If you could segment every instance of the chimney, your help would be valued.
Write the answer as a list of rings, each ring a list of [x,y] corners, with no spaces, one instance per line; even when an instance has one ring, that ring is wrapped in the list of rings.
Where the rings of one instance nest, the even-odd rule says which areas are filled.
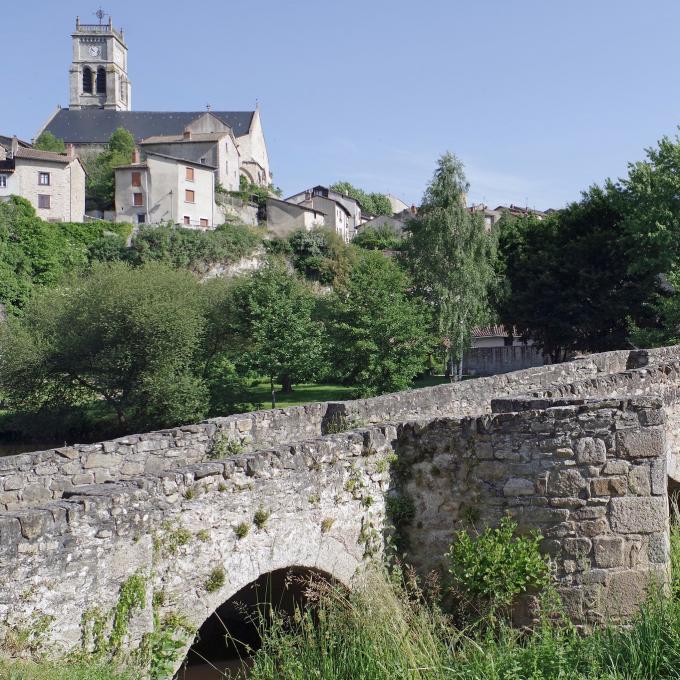
[[[18,139],[15,134],[12,138],[11,145],[11,154],[13,158],[16,154],[18,150]]]
[[[74,159],[75,155],[74,145],[70,143],[66,145],[66,155],[69,160],[70,160]]]
[[[191,140],[191,131],[187,129],[185,131],[184,129],[183,138],[185,140]]]
[[[410,210],[410,211],[412,215],[416,215],[417,213],[416,205],[412,204]]]
[[[139,151],[136,147],[133,151],[132,156],[132,162],[133,164],[137,164],[140,162],[140,158]]]

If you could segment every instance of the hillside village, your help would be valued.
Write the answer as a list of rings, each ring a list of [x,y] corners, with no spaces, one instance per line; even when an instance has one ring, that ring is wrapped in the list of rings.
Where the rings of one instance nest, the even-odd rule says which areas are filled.
[[[212,229],[233,218],[245,223],[265,225],[268,232],[282,238],[299,229],[329,228],[348,243],[364,228],[388,227],[398,236],[417,208],[389,195],[391,214],[371,215],[356,199],[325,186],[308,187],[284,199],[275,192],[259,106],[250,111],[135,111],[132,106],[132,84],[128,75],[128,49],[123,31],[116,29],[110,16],[108,22],[95,24],[76,23],[72,36],[73,60],[69,69],[69,107],[58,107],[35,134],[35,140],[45,133],[66,145],[64,154],[34,148],[29,142],[9,136],[0,136],[0,200],[12,194],[28,199],[44,220],[80,222],[91,218],[131,224],[170,224],[191,229]],[[131,163],[115,167],[115,201],[109,210],[87,209],[84,161],[105,150],[112,136],[120,127],[130,132],[136,145]],[[507,211],[518,215],[528,209],[500,206],[492,210],[483,205],[473,205],[469,210],[482,213],[489,229]],[[251,200],[253,189],[258,191],[258,201]]]

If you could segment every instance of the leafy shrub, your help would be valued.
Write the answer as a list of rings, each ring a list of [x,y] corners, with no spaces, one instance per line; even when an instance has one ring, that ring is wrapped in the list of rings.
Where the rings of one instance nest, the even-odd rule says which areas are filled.
[[[367,250],[396,250],[400,248],[403,240],[387,225],[383,225],[376,228],[372,227],[366,227],[362,229],[353,240],[352,244]]]
[[[224,569],[221,565],[212,570],[205,584],[205,589],[211,593],[217,591],[224,585],[226,578],[226,574]]]
[[[475,538],[465,531],[459,531],[447,554],[448,572],[451,578],[453,592],[468,613],[477,613],[481,615],[492,615],[497,612],[507,612],[519,595],[531,590],[540,590],[548,586],[551,580],[551,571],[549,561],[540,551],[542,536],[536,532],[523,536],[516,536],[517,524],[506,515],[497,528],[487,528]]]

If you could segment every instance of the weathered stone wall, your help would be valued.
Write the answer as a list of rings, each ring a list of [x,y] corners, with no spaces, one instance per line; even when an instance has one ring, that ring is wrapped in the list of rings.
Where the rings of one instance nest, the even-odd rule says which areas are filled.
[[[457,529],[491,526],[509,511],[524,529],[538,528],[545,537],[544,548],[553,558],[566,610],[577,623],[624,620],[641,604],[650,585],[668,581],[669,553],[667,478],[668,430],[676,367],[653,366],[655,357],[624,352],[487,379],[353,402],[322,404],[244,415],[98,444],[0,459],[2,478],[5,510],[0,512],[0,622],[0,638],[40,620],[48,621],[44,644],[59,653],[79,646],[84,615],[109,612],[115,605],[122,584],[134,574],[144,575],[148,586],[146,606],[134,615],[125,644],[133,650],[153,625],[151,596],[162,592],[159,615],[179,614],[197,627],[224,601],[261,575],[285,566],[316,568],[347,584],[367,558],[381,557],[391,521],[386,521],[386,507],[411,499],[415,516],[396,530],[410,542],[409,560],[423,572],[438,566]],[[204,462],[218,431],[231,440],[260,450]],[[394,422],[323,436],[319,433],[361,417]],[[212,592],[206,585],[215,568],[224,568],[225,582]],[[491,414],[491,385],[502,394],[523,393],[525,397],[496,400]],[[584,384],[548,397],[565,379]],[[600,382],[597,373],[623,371],[622,376]],[[258,528],[254,516],[261,509],[267,520]]]
[[[537,529],[547,538],[542,545],[555,561],[559,588],[568,614],[579,623],[624,620],[641,604],[650,585],[667,583],[669,568],[669,545],[664,412],[660,399],[642,398],[638,400],[606,401],[553,407],[458,420],[437,420],[404,432],[399,443],[400,469],[407,471],[399,487],[414,502],[416,517],[406,529],[411,559],[423,570],[444,567],[442,557],[458,530],[494,526],[508,511],[524,530]]]
[[[534,368],[507,374],[353,401],[320,403],[255,412],[214,419],[203,423],[143,434],[126,436],[115,440],[88,445],[79,445],[0,458],[0,509],[15,509],[62,497],[63,493],[81,485],[123,480],[209,459],[216,438],[231,442],[232,451],[242,446],[249,451],[314,437],[338,426],[345,428],[364,424],[396,421],[415,418],[474,415],[490,411],[492,398],[499,396],[541,390],[567,382],[625,369],[630,353],[626,351],[605,353],[568,363]]]

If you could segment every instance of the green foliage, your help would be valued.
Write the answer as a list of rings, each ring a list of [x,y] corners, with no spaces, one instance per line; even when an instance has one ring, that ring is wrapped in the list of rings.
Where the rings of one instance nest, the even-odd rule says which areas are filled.
[[[49,151],[59,153],[66,153],[66,147],[63,139],[58,138],[48,131],[43,131],[35,141],[33,147],[38,150]]]
[[[288,272],[282,264],[271,260],[267,265],[248,277],[241,288],[240,335],[248,340],[241,361],[257,374],[268,377],[273,391],[274,380],[278,379],[289,387],[294,383],[311,380],[320,375],[324,367],[324,329],[322,324],[313,317],[316,303],[314,296],[306,285]]]
[[[226,580],[226,574],[224,568],[220,565],[212,570],[205,584],[206,591],[210,593],[217,591],[223,586]]]
[[[415,515],[415,506],[412,498],[403,492],[396,494],[387,496],[386,501],[386,510],[388,518],[392,521],[396,528],[401,528],[412,521]]]
[[[37,662],[22,660],[12,660],[0,658],[0,676],[5,680],[139,680],[140,675],[138,669],[130,668],[126,670],[113,667],[108,663],[97,660],[71,661],[67,663],[62,661],[43,661]]]
[[[516,536],[517,525],[506,515],[497,528],[487,528],[475,537],[464,531],[457,532],[455,540],[446,556],[454,594],[461,602],[464,608],[478,616],[493,616],[498,613],[506,613],[519,595],[528,591],[541,591],[551,583],[551,571],[549,561],[540,551],[542,536],[535,532],[525,536]]]
[[[237,439],[232,438],[230,435],[224,432],[220,432],[215,435],[210,449],[207,455],[208,459],[215,460],[219,460],[232,455],[237,455],[241,453],[245,450],[245,446]]]
[[[251,182],[242,174],[239,178],[239,190],[238,195],[244,203],[253,202],[262,207],[266,202],[267,198],[272,194],[279,196],[281,195],[281,190],[271,186],[267,187],[263,187],[257,184]]]
[[[465,201],[468,185],[461,162],[449,152],[440,158],[432,180],[426,190],[418,216],[406,226],[410,236],[404,240],[404,260],[420,293],[434,312],[434,328],[447,354],[449,369],[452,375],[456,372],[460,375],[460,364],[464,350],[469,346],[472,329],[488,317],[488,298],[495,281],[494,263],[495,257],[495,237],[485,232],[481,215],[467,211]]]
[[[66,404],[76,406],[88,400],[97,400],[116,416],[120,430],[145,430],[199,420],[207,411],[207,389],[198,372],[197,355],[205,323],[200,302],[198,285],[191,275],[155,264],[133,269],[121,263],[95,265],[86,276],[76,277],[70,285],[40,292],[26,305],[23,319],[11,320],[0,329],[0,384],[8,396],[8,403],[16,409],[36,413],[47,407]]]
[[[210,534],[208,530],[206,529],[201,529],[196,534],[198,539],[202,542],[208,542],[210,539]]]
[[[299,230],[293,233],[286,239],[275,239],[265,243],[269,252],[275,255],[282,255],[289,258],[297,271],[306,278],[324,285],[331,285],[346,278],[353,264],[355,257],[353,252],[336,233],[328,229],[315,229],[311,231]]]
[[[166,519],[161,525],[159,530],[154,537],[154,552],[163,557],[171,556],[177,554],[179,548],[189,543],[192,537],[191,532],[183,526],[174,523]]]
[[[235,528],[235,533],[239,540],[246,537],[250,531],[250,525],[245,522],[240,522]]]
[[[255,513],[253,521],[255,525],[259,530],[265,527],[268,521],[271,514],[270,512],[263,509],[264,508],[259,508]]]
[[[23,307],[37,286],[53,286],[69,273],[87,266],[90,258],[89,249],[96,242],[121,239],[129,233],[130,225],[114,224],[103,222],[94,222],[82,224],[72,223],[47,223],[38,218],[32,205],[23,198],[12,196],[7,202],[0,202],[0,301],[10,314],[20,314]]]
[[[154,627],[152,632],[145,634],[140,648],[136,656],[139,660],[139,665],[148,672],[149,680],[166,680],[172,676],[179,657],[185,647],[186,638],[195,635],[195,628],[188,623],[184,617],[171,613],[161,617],[158,606],[154,607],[153,617]]]
[[[402,238],[395,233],[388,225],[381,225],[376,228],[372,227],[365,227],[361,229],[357,235],[352,241],[352,245],[368,250],[397,250],[401,248],[402,242]]]
[[[379,193],[367,193],[361,189],[355,187],[349,182],[342,181],[332,184],[329,188],[333,191],[347,195],[357,200],[364,212],[374,216],[381,215],[392,215],[391,203],[386,195]]]
[[[228,223],[218,227],[214,230],[202,231],[189,230],[172,226],[142,226],[133,238],[129,249],[122,251],[120,257],[136,266],[152,261],[160,261],[177,268],[186,268],[201,274],[211,265],[217,263],[229,264],[249,255],[262,243],[262,234],[256,229],[245,225]]]
[[[579,351],[603,351],[625,347],[628,334],[628,318],[633,317],[643,323],[647,314],[643,307],[646,286],[641,277],[630,272],[632,262],[627,250],[623,219],[625,203],[619,192],[611,185],[605,189],[594,187],[584,194],[581,200],[542,220],[532,216],[520,218],[504,216],[497,226],[499,237],[499,275],[503,283],[497,304],[499,315],[507,328],[515,327],[519,335],[533,340],[556,363]]]
[[[432,343],[429,333],[429,314],[421,301],[410,296],[411,283],[407,275],[391,260],[376,252],[366,252],[358,259],[345,284],[336,288],[325,311],[326,320],[332,342],[333,374],[343,382],[353,385],[358,396],[368,396],[408,388],[417,374],[426,366],[428,352]]]
[[[120,590],[118,601],[113,611],[113,619],[108,648],[114,653],[120,650],[127,634],[129,622],[135,610],[144,609],[146,597],[146,578],[140,574],[136,574],[129,577],[123,583]]]
[[[120,127],[112,133],[105,150],[101,153],[87,158],[84,163],[86,172],[86,205],[88,209],[105,210],[110,210],[114,208],[115,196],[115,167],[131,164],[135,144],[134,139],[129,131]]]
[[[332,518],[328,518],[328,517],[323,519],[320,526],[321,528],[321,533],[323,534],[328,533],[331,529],[335,522],[336,521]]]

